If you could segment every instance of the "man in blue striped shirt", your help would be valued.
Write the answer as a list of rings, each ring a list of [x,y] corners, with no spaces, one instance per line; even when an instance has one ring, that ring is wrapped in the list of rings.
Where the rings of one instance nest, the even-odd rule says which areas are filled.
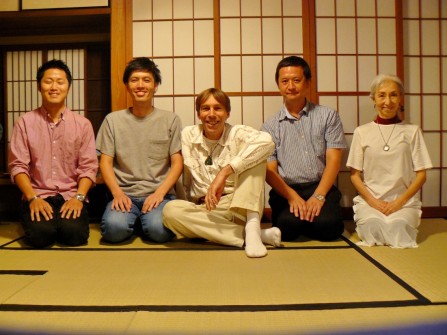
[[[275,144],[275,149],[273,153],[268,159],[266,181],[272,188],[269,201],[272,211],[272,223],[282,231],[282,240],[287,241],[295,240],[302,235],[312,239],[327,241],[338,239],[343,232],[344,228],[340,203],[341,193],[334,184],[339,171],[341,161],[342,151],[346,146],[342,124],[338,113],[334,109],[314,104],[306,99],[310,87],[311,73],[310,67],[303,58],[295,56],[289,56],[280,61],[276,70],[275,79],[284,102],[283,107],[273,118],[264,123],[262,129],[271,135]]]

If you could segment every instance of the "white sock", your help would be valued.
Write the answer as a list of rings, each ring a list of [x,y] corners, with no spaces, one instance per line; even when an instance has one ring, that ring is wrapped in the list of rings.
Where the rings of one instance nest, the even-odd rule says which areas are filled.
[[[261,239],[263,243],[271,245],[276,247],[280,247],[281,243],[281,233],[280,229],[276,227],[271,227],[273,228],[263,229],[261,231]]]
[[[267,249],[263,243],[261,239],[261,233],[259,213],[255,212],[247,211],[247,221],[245,227],[245,249],[247,257],[263,257],[267,255]]]

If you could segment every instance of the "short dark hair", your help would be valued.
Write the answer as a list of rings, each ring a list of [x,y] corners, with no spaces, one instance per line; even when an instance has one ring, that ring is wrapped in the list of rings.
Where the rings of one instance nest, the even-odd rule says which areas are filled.
[[[217,101],[224,106],[225,110],[230,114],[231,108],[230,100],[227,94],[221,90],[217,88],[210,88],[203,91],[197,96],[196,101],[196,109],[197,113],[200,113],[200,109],[202,104],[206,102],[210,96],[213,96],[215,99]]]
[[[279,76],[279,72],[281,68],[286,67],[292,66],[293,67],[302,67],[304,75],[307,81],[311,79],[311,70],[308,64],[302,57],[294,56],[290,56],[281,60],[278,64],[276,69],[275,78],[276,83],[278,84]]]
[[[160,71],[155,63],[147,57],[137,57],[129,61],[125,69],[123,76],[123,84],[127,84],[131,75],[134,71],[138,71],[140,70],[148,72],[152,74],[154,78],[156,84],[161,84],[161,75]]]
[[[45,72],[46,71],[50,69],[58,69],[63,70],[66,74],[67,79],[70,87],[72,82],[72,76],[69,68],[64,61],[55,59],[43,63],[39,68],[38,67],[36,78],[39,88],[40,84]]]

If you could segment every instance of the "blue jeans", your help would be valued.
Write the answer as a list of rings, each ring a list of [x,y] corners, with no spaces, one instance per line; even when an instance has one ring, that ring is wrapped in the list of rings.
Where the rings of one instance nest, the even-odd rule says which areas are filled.
[[[101,233],[104,240],[113,243],[119,243],[131,237],[135,231],[135,223],[138,218],[140,219],[143,233],[146,238],[158,243],[163,243],[169,241],[174,238],[175,235],[167,228],[163,224],[163,219],[162,212],[163,208],[167,202],[176,198],[174,195],[167,194],[159,206],[146,213],[141,212],[146,197],[129,197],[132,202],[132,206],[130,212],[123,212],[111,209],[112,201],[110,201],[107,205],[102,218],[101,227]]]

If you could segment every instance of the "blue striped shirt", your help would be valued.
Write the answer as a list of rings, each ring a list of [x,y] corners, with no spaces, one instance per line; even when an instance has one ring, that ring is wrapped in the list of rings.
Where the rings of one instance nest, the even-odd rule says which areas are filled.
[[[263,124],[262,129],[270,134],[275,144],[275,149],[268,161],[276,160],[278,163],[278,170],[279,174],[288,185],[320,181],[326,164],[326,150],[332,148],[346,148],[346,144],[341,120],[338,113],[334,110],[328,107],[307,102],[305,107],[300,113],[300,117],[296,118],[289,113],[284,105],[281,109],[274,117]]]

